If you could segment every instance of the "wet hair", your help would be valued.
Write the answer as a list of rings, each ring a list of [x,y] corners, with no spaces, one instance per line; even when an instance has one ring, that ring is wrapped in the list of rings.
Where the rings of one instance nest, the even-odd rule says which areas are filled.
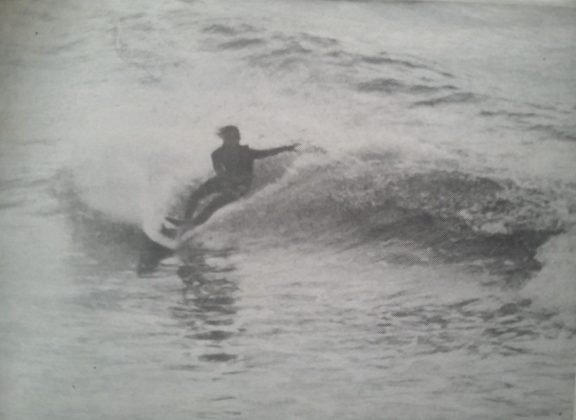
[[[221,127],[218,131],[218,136],[222,138],[227,137],[225,136],[233,135],[240,136],[240,133],[238,127],[233,125],[226,125],[228,126]]]

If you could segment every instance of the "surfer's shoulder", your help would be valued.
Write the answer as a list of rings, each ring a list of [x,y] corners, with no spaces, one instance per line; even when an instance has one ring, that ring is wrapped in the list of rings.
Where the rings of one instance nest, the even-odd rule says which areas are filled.
[[[249,145],[239,145],[236,150],[235,153],[242,155],[249,155],[252,153],[253,149],[251,149]]]
[[[212,152],[211,156],[214,157],[212,158],[217,157],[222,154],[223,150],[222,149],[224,148],[220,147],[216,149]]]

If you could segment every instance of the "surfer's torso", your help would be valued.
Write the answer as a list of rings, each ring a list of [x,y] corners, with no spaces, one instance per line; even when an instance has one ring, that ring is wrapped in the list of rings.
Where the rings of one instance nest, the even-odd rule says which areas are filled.
[[[256,157],[254,151],[247,146],[222,146],[212,153],[213,164],[218,176],[226,179],[230,181],[240,181],[249,182],[252,180],[254,169],[254,161]]]

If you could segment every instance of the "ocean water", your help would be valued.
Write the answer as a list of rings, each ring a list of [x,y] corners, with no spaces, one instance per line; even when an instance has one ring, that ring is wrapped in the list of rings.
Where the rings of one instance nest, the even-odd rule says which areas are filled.
[[[576,24],[576,9],[563,5],[267,0],[183,0],[91,3],[66,0],[0,2],[0,188],[0,307],[0,418],[5,419],[464,419],[569,419],[573,416],[576,315],[576,168]],[[300,141],[300,151],[259,162],[253,193],[222,210],[196,232],[179,255],[184,262],[167,261],[154,276],[139,279],[134,273],[141,227],[166,211],[177,212],[183,196],[211,173],[209,153],[219,145],[214,130],[225,124],[239,124],[245,144],[262,148]]]

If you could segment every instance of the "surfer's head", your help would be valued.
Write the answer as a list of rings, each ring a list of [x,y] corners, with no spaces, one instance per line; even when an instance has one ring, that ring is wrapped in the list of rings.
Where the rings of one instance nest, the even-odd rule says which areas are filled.
[[[226,125],[228,126],[221,127],[218,131],[218,136],[223,140],[224,144],[231,145],[235,145],[239,144],[241,136],[239,130],[236,126],[232,125]]]

